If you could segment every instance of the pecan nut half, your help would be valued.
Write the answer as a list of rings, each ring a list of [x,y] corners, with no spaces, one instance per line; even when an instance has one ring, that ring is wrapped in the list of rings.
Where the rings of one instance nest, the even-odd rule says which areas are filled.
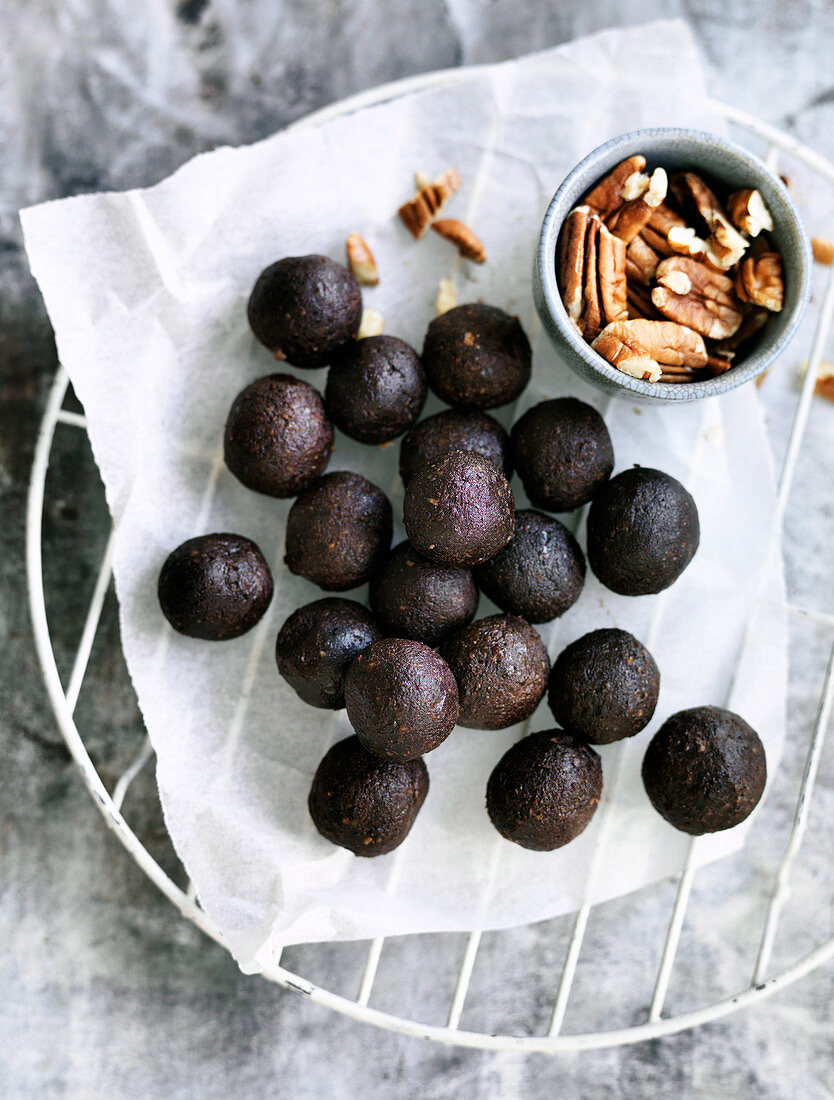
[[[612,234],[604,224],[600,224],[597,246],[599,298],[603,324],[626,319],[628,315],[626,269],[626,245],[620,238]]]
[[[658,166],[651,175],[648,187],[638,197],[627,202],[606,220],[610,230],[628,245],[647,224],[653,212],[666,197],[668,182],[665,170]]]
[[[578,322],[582,311],[585,246],[590,210],[588,206],[583,205],[576,208],[569,213],[563,225],[558,244],[557,271],[557,280],[564,304],[569,316],[574,322]]]
[[[718,199],[705,182],[696,173],[684,172],[672,177],[670,187],[684,210],[692,210],[705,225],[708,236],[705,249],[707,258],[720,270],[726,271],[737,263],[748,246],[748,242],[732,224]]]
[[[738,297],[745,301],[764,308],[772,312],[782,311],[784,297],[784,286],[780,253],[772,251],[764,251],[744,259],[735,273],[735,287]]]
[[[740,230],[752,237],[756,237],[763,231],[771,232],[773,228],[773,220],[758,189],[751,189],[747,188],[734,192],[728,200],[728,213],[734,225]]]
[[[702,336],[675,322],[635,319],[612,323],[606,327],[592,343],[592,347],[610,363],[626,373],[652,381],[660,380],[662,366],[701,368],[707,365],[707,352]]]
[[[346,254],[349,266],[357,282],[363,286],[376,286],[379,282],[379,276],[374,256],[370,248],[359,233],[353,232],[346,239]]]
[[[627,271],[629,262],[633,269],[632,273],[635,278],[647,286],[654,277],[660,258],[658,254],[645,240],[642,235],[637,235],[628,246],[626,251]]]
[[[606,218],[621,206],[624,201],[623,190],[635,187],[634,182],[630,182],[635,175],[642,175],[646,162],[642,155],[634,155],[621,162],[605,177],[596,184],[583,200],[583,204],[588,206],[602,218]]]
[[[742,324],[742,308],[734,292],[732,279],[712,269],[707,265],[684,256],[675,256],[664,259],[658,266],[656,276],[658,284],[652,292],[652,302],[664,316],[690,328],[705,337],[718,340],[732,336]]]

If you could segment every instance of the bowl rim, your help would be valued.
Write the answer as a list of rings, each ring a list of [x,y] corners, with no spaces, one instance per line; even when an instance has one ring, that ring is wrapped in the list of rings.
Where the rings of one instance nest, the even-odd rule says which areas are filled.
[[[565,177],[549,202],[540,230],[535,260],[542,300],[559,334],[591,370],[604,381],[606,387],[651,400],[677,403],[701,399],[723,393],[742,385],[761,374],[786,347],[794,335],[804,314],[810,295],[812,265],[810,239],[801,213],[783,182],[758,156],[731,140],[704,130],[672,126],[658,126],[629,131],[609,139],[586,154]],[[620,371],[605,360],[582,338],[568,318],[557,284],[555,257],[559,233],[569,210],[560,211],[565,196],[583,176],[611,151],[619,150],[624,158],[644,146],[651,158],[651,144],[662,138],[673,138],[697,148],[706,143],[745,163],[751,173],[750,185],[758,187],[762,176],[778,194],[792,216],[798,250],[789,260],[792,280],[796,280],[799,291],[777,339],[758,348],[739,366],[716,377],[680,385],[636,379]],[[587,182],[589,188],[596,180],[596,176]]]

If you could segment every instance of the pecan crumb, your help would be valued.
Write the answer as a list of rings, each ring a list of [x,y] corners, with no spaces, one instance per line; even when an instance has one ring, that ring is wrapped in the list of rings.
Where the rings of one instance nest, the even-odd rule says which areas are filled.
[[[454,282],[448,278],[442,278],[439,282],[437,296],[435,302],[435,309],[438,315],[440,315],[454,308],[457,304],[457,291]]]
[[[361,339],[382,334],[384,327],[384,317],[378,310],[366,307],[362,311],[359,329],[357,333],[357,339]]]

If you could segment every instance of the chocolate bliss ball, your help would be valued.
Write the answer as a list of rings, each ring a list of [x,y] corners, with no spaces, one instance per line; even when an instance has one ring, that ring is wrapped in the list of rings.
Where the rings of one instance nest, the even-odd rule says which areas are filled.
[[[632,635],[620,629],[606,628],[585,634],[563,650],[554,664],[549,685],[549,706],[557,722],[566,729],[593,744],[605,744],[633,736],[646,727],[654,713],[659,695],[660,677],[657,665],[649,651]]]
[[[497,615],[478,620],[456,633],[440,647],[439,652],[449,665],[458,685],[460,704],[459,725],[477,729],[501,729],[523,721],[533,713],[547,689],[550,666],[546,648],[536,630],[521,618],[508,615]]]
[[[369,602],[380,624],[388,635],[411,638],[433,646],[471,621],[477,609],[478,592],[470,570],[461,567],[438,565],[419,554],[407,540],[394,548],[370,583]]]
[[[297,367],[312,368],[326,365],[337,350],[356,336],[360,324],[362,305],[360,288],[349,270],[324,256],[315,254],[298,257],[286,257],[267,267],[259,276],[252,291],[247,308],[249,324],[256,338],[279,359],[285,359]]]
[[[239,393],[230,410],[225,429],[224,448],[226,465],[238,480],[252,490],[279,498],[293,497],[324,471],[333,448],[333,429],[319,394],[312,386],[288,374],[276,374],[256,380]]]
[[[408,761],[434,749],[448,737],[457,721],[459,705],[457,684],[446,662],[428,647],[414,640],[387,638],[373,643],[360,654],[349,668],[345,678],[345,699],[348,717],[363,747],[383,759],[401,762]]]
[[[670,717],[652,739],[644,757],[642,772],[645,789],[655,809],[674,827],[693,836],[730,829],[745,820],[759,802],[765,787],[767,774],[764,748],[756,732],[737,714],[717,707],[705,706],[681,711]]]
[[[341,349],[333,359],[328,375],[325,393],[327,408],[335,424],[350,437],[364,443],[379,444],[392,440],[410,428],[422,409],[426,395],[425,375],[418,354],[403,341],[391,336],[378,335],[351,342]]]
[[[514,530],[515,512],[513,495],[507,480],[494,464],[482,455],[468,451],[451,451],[422,467],[411,480],[405,492],[403,512],[405,530],[413,546],[426,557],[441,564],[468,566],[480,564],[496,554],[509,540]]]
[[[372,614],[363,606],[355,601],[339,598],[325,598],[305,605],[291,614],[280,629],[276,642],[276,660],[280,674],[306,703],[319,708],[340,709],[344,707],[344,676],[351,663],[371,643],[382,636]]]
[[[392,512],[390,503],[382,490],[360,475],[345,470],[324,475],[299,495],[289,511],[286,528],[286,563],[291,572],[305,577],[325,590],[342,591],[365,583],[382,563],[388,551],[392,535]]]
[[[384,855],[399,846],[408,834],[428,793],[429,779],[425,764],[419,757],[403,764],[384,761],[366,751],[353,735],[333,745],[321,761],[315,774],[308,800],[309,811],[318,831],[328,840],[362,857]]]
[[[693,498],[680,482],[659,470],[635,467],[618,475],[602,486],[595,496],[589,511],[587,526],[587,550],[589,564],[600,582],[616,593],[633,596],[657,593],[673,584],[692,559],[699,545],[700,533],[698,512]]]
[[[587,827],[599,804],[603,787],[601,762],[597,753],[583,742],[560,730],[554,729],[531,734],[513,745],[498,762],[488,781],[486,796],[487,811],[494,826],[503,837],[523,847],[538,851],[550,851],[568,844]]]
[[[163,613],[174,629],[187,636],[207,640],[224,640],[237,637],[248,631],[262,618],[273,594],[273,582],[269,566],[255,543],[239,534],[215,533],[190,539],[178,546],[168,557],[162,567],[158,582],[158,598]]]
[[[572,510],[588,502],[597,490],[610,476],[614,463],[613,447],[609,433],[601,416],[592,406],[570,397],[544,401],[532,407],[513,426],[511,437],[513,459],[526,492],[532,503],[538,507],[557,512]]]
[[[516,513],[516,525],[512,538],[496,555],[475,569],[476,581],[481,590],[502,609],[533,623],[547,622],[565,613],[578,599],[584,585],[585,560],[576,538],[558,520],[533,510],[523,510]]]
[[[531,349],[526,336],[517,318],[496,307],[480,304],[469,304],[454,308],[435,318],[429,326],[425,340],[422,357],[430,388],[449,404],[465,410],[483,410],[498,407],[516,399],[528,383],[531,371]]]
[[[449,409],[426,418],[415,425],[404,438],[400,447],[399,469],[403,484],[407,485],[419,468],[451,450],[464,450],[478,452],[493,462],[509,481],[512,471],[509,437],[497,420],[485,413],[473,412],[467,413]]]

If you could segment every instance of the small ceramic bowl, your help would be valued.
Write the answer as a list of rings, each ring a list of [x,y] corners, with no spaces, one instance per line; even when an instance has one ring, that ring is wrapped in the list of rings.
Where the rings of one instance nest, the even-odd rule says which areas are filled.
[[[714,135],[690,129],[661,127],[630,132],[608,141],[586,156],[567,176],[553,198],[544,218],[534,261],[533,285],[536,307],[545,328],[561,358],[581,377],[603,390],[633,400],[660,403],[686,402],[723,393],[755,378],[785,349],[801,320],[809,298],[812,264],[808,235],[799,212],[783,183],[756,157],[738,145]],[[686,384],[653,383],[631,377],[611,366],[584,341],[569,320],[557,286],[556,251],[561,224],[583,195],[619,162],[639,152],[647,158],[648,171],[660,165],[670,173],[682,169],[698,170],[726,185],[731,191],[745,187],[758,188],[773,218],[774,230],[769,236],[782,256],[785,297],[782,311],[771,315],[751,346],[730,370],[715,378]]]

